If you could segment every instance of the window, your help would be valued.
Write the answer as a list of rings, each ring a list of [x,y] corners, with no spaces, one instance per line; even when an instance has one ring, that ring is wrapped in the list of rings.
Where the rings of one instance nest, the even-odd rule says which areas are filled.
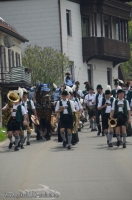
[[[92,64],[88,64],[87,71],[88,77],[88,81],[92,86],[93,84],[93,65]]]
[[[104,21],[104,31],[105,37],[107,37],[108,39],[109,35],[109,26],[108,21]]]
[[[84,37],[86,37],[90,36],[90,21],[88,17],[82,17],[82,36]]]
[[[6,64],[6,51],[4,47],[1,47],[1,81],[4,81],[5,80],[5,76]]]
[[[74,79],[74,62],[71,61],[71,66],[70,64],[69,70],[68,70],[71,75],[71,78]]]
[[[119,40],[119,26],[117,21],[116,24],[116,40]]]
[[[111,69],[109,68],[107,68],[107,84],[110,85],[111,85]]]
[[[20,66],[20,54],[16,53],[16,67]]]
[[[9,71],[13,66],[14,68],[14,52],[12,50],[8,49],[8,55],[9,67]]]
[[[72,35],[71,26],[71,11],[70,10],[66,10],[66,17],[67,29],[67,33],[70,37]]]

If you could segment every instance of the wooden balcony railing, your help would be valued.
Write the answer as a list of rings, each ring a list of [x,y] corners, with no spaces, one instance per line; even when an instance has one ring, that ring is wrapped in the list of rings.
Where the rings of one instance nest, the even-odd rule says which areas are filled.
[[[127,61],[130,59],[130,44],[127,42],[120,41],[107,38],[101,37],[84,37],[86,38],[82,38],[83,54],[83,62],[91,60],[93,58],[109,61],[111,61],[116,64]]]

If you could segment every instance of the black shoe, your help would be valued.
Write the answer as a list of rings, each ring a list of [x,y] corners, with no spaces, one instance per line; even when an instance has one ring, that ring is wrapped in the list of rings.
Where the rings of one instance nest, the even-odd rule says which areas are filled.
[[[117,141],[117,145],[119,148],[120,144],[120,141]]]
[[[63,147],[66,147],[66,141],[63,141]]]
[[[68,146],[67,149],[71,149],[71,146]]]
[[[7,148],[11,149],[13,144],[13,143],[10,142],[9,147]]]
[[[107,144],[109,147],[109,140],[107,140]]]
[[[72,143],[72,145],[75,145],[75,143]]]
[[[100,131],[98,131],[97,135],[99,136],[100,135]]]
[[[14,151],[19,151],[19,149],[17,145],[14,149]]]
[[[102,136],[105,136],[104,132],[102,132]]]
[[[97,131],[97,129],[91,129],[91,133],[93,131]]]
[[[25,144],[30,145],[30,142],[29,141]]]
[[[123,143],[123,148],[126,148],[126,143]]]
[[[110,142],[109,147],[113,147],[113,144],[111,143]]]
[[[21,145],[21,149],[24,149],[23,145]]]
[[[21,142],[19,140],[18,145],[18,147],[21,147]]]
[[[81,131],[81,128],[78,128],[78,131]]]

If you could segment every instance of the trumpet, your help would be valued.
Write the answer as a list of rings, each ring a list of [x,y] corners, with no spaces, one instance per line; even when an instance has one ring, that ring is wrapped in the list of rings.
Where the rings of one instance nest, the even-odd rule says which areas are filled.
[[[108,120],[108,123],[109,127],[113,128],[116,127],[117,123],[117,120],[114,118],[112,118]]]

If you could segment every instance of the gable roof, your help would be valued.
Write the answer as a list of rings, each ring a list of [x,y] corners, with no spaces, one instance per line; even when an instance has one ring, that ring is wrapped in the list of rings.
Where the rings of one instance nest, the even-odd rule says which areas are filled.
[[[27,38],[19,34],[16,29],[9,24],[5,22],[5,21],[0,19],[0,31],[4,32],[16,38],[20,41],[24,43],[29,41]]]

